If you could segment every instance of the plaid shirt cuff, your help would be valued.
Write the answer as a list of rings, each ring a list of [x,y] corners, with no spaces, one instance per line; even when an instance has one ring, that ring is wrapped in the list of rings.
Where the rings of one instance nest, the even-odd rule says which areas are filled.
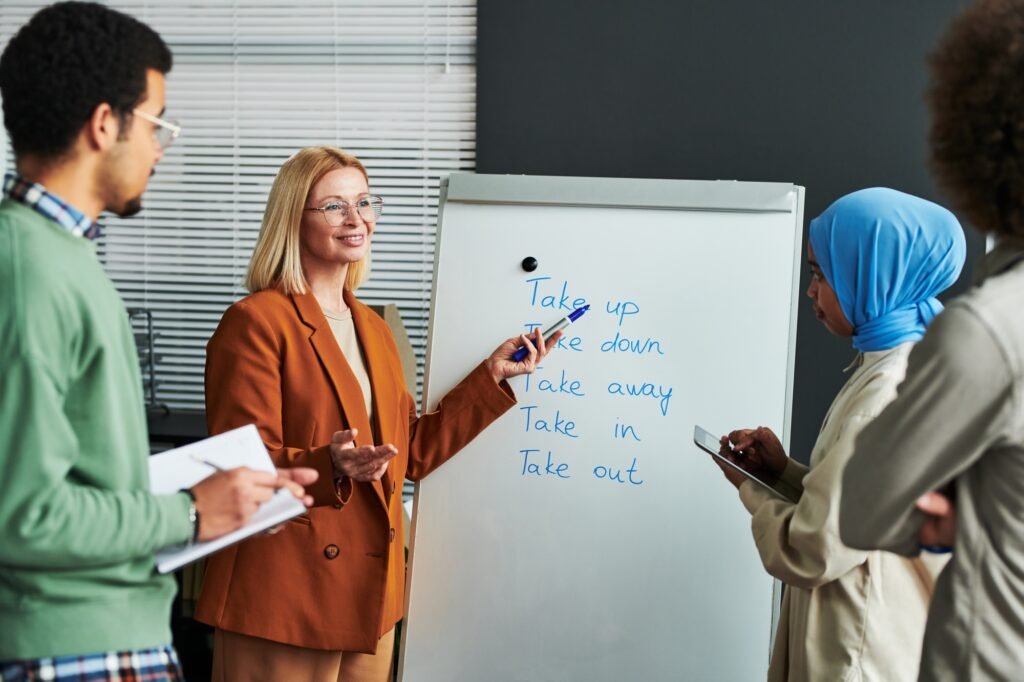
[[[182,682],[184,681],[177,655],[172,645],[162,647],[142,650],[100,653],[96,654],[0,662],[0,682],[34,682],[38,680],[65,682]]]

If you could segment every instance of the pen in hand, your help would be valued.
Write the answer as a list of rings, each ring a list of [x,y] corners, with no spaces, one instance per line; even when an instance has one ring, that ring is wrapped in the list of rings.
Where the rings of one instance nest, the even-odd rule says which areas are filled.
[[[590,308],[589,304],[576,309],[566,316],[544,331],[542,335],[546,342],[553,334],[564,329],[581,317]],[[512,356],[512,360],[516,362],[521,362],[528,356],[529,352],[525,346],[517,349]]]
[[[212,468],[218,471],[227,471],[224,467],[210,461],[194,455],[192,455],[192,459],[197,462],[203,464]]]

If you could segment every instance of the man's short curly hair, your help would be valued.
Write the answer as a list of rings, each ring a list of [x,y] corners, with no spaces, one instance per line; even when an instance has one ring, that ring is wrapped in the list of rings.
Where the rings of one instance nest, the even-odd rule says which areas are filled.
[[[171,70],[172,60],[169,48],[154,30],[132,17],[95,3],[79,2],[61,2],[42,9],[11,39],[0,57],[0,93],[3,99],[4,122],[16,157],[33,155],[46,159],[58,158],[67,151],[98,105],[108,103],[123,123],[146,94],[146,71],[151,68],[165,74]]]
[[[931,57],[932,79],[928,95],[932,118],[930,134],[931,167],[941,188],[967,220],[983,231],[1024,236],[1024,0],[979,0],[966,9],[953,23]]]

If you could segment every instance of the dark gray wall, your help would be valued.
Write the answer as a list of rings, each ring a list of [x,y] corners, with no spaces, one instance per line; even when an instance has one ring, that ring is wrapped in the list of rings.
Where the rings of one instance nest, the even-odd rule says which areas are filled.
[[[949,21],[967,2],[950,0],[827,2],[820,0],[717,0],[702,2],[679,0],[480,0],[478,12],[478,172],[488,173],[772,181],[793,182],[807,187],[805,220],[817,215],[841,194],[866,186],[885,185],[940,201],[926,169],[926,112],[923,95],[927,79],[926,56]],[[818,324],[808,303],[801,308],[799,317],[792,455],[807,458],[826,410],[845,378],[842,370],[853,356],[849,340],[833,337]],[[969,263],[983,251],[983,239],[969,229]],[[729,253],[722,253],[722,272],[728,274]],[[969,279],[969,268],[956,291]]]

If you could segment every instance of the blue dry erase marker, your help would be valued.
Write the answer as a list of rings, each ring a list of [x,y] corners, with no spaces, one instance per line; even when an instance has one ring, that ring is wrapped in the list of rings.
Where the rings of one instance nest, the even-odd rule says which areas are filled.
[[[590,308],[589,304],[576,309],[543,332],[543,338],[546,341],[554,334],[570,325],[580,318]],[[516,362],[524,360],[528,355],[528,351],[526,347],[521,347],[516,350],[511,359]]]

